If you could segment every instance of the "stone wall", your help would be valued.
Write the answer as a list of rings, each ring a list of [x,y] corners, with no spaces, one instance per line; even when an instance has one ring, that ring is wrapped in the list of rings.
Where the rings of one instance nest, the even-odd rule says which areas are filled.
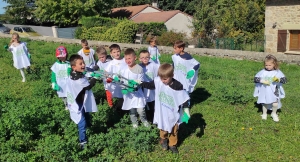
[[[235,50],[214,49],[202,48],[186,48],[185,51],[192,54],[203,56],[208,56],[226,58],[230,58],[240,60],[244,60],[263,61],[266,55],[267,55],[272,53],[243,51]],[[74,39],[56,38],[47,36],[44,36],[40,37],[28,37],[29,39],[37,41],[58,42],[63,44],[67,43],[72,44],[80,44],[80,40],[78,39]],[[289,55],[283,54],[273,53],[272,54],[276,56],[278,60],[282,62],[296,64],[300,65],[300,55]],[[117,43],[118,44],[119,44],[122,49],[131,48],[135,49],[146,48],[148,47],[148,45]],[[108,47],[114,42],[93,41],[88,41],[90,46],[95,47],[101,45]],[[159,46],[160,53],[164,53],[173,54],[173,47],[161,46]],[[0,38],[11,38],[11,35],[7,34],[4,34],[0,33]]]
[[[290,40],[289,35],[289,30],[300,30],[300,1],[298,0],[266,0],[265,21],[265,38],[266,42],[265,47],[265,52],[269,52],[276,53],[277,51],[278,30],[286,30],[288,31],[286,44],[287,50],[288,52],[289,48],[289,44]]]

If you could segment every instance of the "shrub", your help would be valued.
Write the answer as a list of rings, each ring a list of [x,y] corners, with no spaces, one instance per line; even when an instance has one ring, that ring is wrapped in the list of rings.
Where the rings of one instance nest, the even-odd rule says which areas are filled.
[[[102,26],[109,27],[113,27],[115,26],[123,20],[118,19],[114,19],[103,17],[95,16],[91,16],[93,17],[83,17],[79,20],[78,24],[83,25],[81,26],[88,28],[89,30],[89,28]]]
[[[167,29],[164,23],[154,22],[148,22],[144,23],[138,23],[138,33],[143,33],[143,40],[146,40],[146,42],[149,42],[149,38],[151,38],[153,36],[161,36],[162,34],[163,33],[167,31]]]
[[[166,46],[173,46],[174,42],[178,40],[183,40],[184,42],[186,38],[186,34],[185,33],[177,32],[176,32],[172,30],[170,31],[163,32],[161,36],[157,37],[157,41],[159,45]]]

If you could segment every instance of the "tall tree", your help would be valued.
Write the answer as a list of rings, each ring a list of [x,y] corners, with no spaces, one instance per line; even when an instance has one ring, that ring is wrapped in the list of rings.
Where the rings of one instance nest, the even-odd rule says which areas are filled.
[[[36,0],[35,5],[36,3],[37,7],[35,11],[34,10],[35,15],[39,20],[39,22],[53,22],[58,25],[60,26],[71,25],[76,25],[79,19],[83,16],[93,16],[97,15],[101,16],[105,16],[110,13],[110,10],[112,6],[113,1],[109,0]]]
[[[10,23],[26,24],[27,23],[32,20],[33,20],[34,14],[33,16],[34,4],[35,0],[2,0],[7,3],[8,3],[8,6],[4,8],[6,9],[5,15],[8,19],[9,18]]]
[[[209,38],[213,39],[217,37],[228,37],[232,38],[239,37],[243,37],[249,39],[262,39],[263,35],[264,23],[264,18],[265,0],[255,0],[251,1],[243,0],[203,0],[195,7],[199,9],[197,9],[194,15],[194,20],[193,24],[195,29],[194,35],[198,37],[205,38],[209,37]]]

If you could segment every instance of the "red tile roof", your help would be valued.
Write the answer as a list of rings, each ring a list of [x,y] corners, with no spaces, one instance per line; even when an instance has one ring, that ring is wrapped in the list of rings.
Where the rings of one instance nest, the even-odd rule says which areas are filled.
[[[159,10],[159,9],[152,6],[148,4],[144,5],[134,6],[122,7],[118,8],[114,8],[111,10],[113,15],[114,13],[122,11],[124,12],[128,12],[131,13],[129,17],[127,18],[130,18],[134,16],[144,10],[145,8],[150,7],[154,8],[158,10]]]
[[[179,13],[183,13],[181,11],[177,10],[170,10],[172,11],[155,12],[146,13],[142,13],[133,18],[132,20],[137,23],[144,22],[166,22],[174,16]]]

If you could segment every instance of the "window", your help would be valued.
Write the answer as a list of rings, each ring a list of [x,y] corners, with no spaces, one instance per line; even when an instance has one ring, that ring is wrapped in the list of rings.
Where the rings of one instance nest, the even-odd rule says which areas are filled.
[[[296,51],[300,51],[300,30],[291,30],[290,33],[290,50]]]

